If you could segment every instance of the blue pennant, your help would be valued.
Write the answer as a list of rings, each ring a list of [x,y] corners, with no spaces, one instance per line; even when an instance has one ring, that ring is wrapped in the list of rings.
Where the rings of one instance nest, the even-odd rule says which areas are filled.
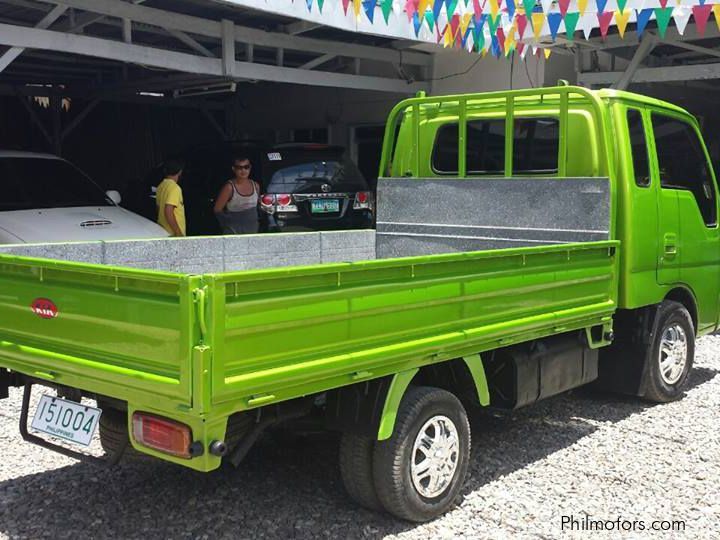
[[[510,20],[512,20],[514,16],[514,14],[516,10],[515,1],[513,0],[506,0],[505,4],[506,4],[507,13],[508,13]]]
[[[413,16],[413,24],[415,32],[416,37],[418,37],[420,29],[422,25],[422,21],[419,16],[417,12],[415,12]]]
[[[561,22],[562,22],[563,18],[561,13],[548,13],[547,18],[551,35],[552,41],[555,41],[557,36],[559,27]]]
[[[608,0],[596,0],[597,9],[597,13],[603,13],[605,10],[606,5]]]
[[[434,0],[433,9],[433,14],[436,22],[437,21],[438,21],[441,9],[444,4],[444,0]]]
[[[363,7],[368,19],[372,24],[374,21],[374,15],[376,4],[376,0],[363,0]]]
[[[481,15],[478,20],[474,18],[475,22],[475,27],[481,30],[484,26],[488,18],[488,14],[481,14]]]
[[[468,28],[466,30],[461,42],[463,48],[466,48],[466,45],[468,37],[470,34],[472,30],[472,29],[469,25]]]
[[[491,36],[491,51],[492,55],[498,58],[502,55],[501,54],[498,37],[494,36]]]
[[[312,10],[313,0],[306,0],[308,11],[311,12]]]
[[[644,30],[651,17],[654,12],[654,8],[646,8],[639,11],[636,10],[637,18],[637,25],[636,29],[638,38],[642,36]]]

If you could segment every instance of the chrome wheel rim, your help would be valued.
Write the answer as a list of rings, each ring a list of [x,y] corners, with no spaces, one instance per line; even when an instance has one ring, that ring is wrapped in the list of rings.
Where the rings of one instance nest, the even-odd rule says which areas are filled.
[[[684,372],[687,363],[688,347],[687,336],[682,326],[676,323],[666,328],[662,335],[658,359],[660,368],[660,374],[664,382],[669,385],[676,384],[681,378]]]
[[[429,419],[421,428],[414,442],[411,465],[411,476],[414,487],[421,496],[428,498],[434,498],[444,492],[450,485],[455,475],[459,458],[459,438],[456,426],[447,416],[438,415]]]

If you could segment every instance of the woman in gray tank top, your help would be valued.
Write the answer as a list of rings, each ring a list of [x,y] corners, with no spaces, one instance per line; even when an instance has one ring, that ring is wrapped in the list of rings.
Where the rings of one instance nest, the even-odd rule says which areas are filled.
[[[247,157],[239,157],[234,160],[233,164],[234,178],[227,181],[216,198],[214,210],[216,216],[224,234],[254,234],[259,232],[258,209],[257,211],[260,193],[260,187],[258,183],[250,178],[251,164]]]

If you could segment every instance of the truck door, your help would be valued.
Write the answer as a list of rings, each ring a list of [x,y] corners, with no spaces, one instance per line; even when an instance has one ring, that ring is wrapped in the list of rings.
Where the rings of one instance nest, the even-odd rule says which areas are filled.
[[[716,325],[720,287],[720,240],[717,221],[717,188],[705,147],[697,129],[683,117],[652,112],[652,123],[657,161],[657,171],[660,181],[659,194],[662,252],[662,263],[658,265],[658,278],[663,283],[679,281],[691,288],[698,303],[698,325],[700,330]]]
[[[673,284],[680,282],[680,223],[677,190],[667,183],[669,155],[665,154],[668,149],[667,141],[662,130],[655,130],[656,115],[652,113],[653,129],[653,151],[652,184],[655,190],[657,203],[657,222],[658,226],[657,235],[657,283],[662,284]]]

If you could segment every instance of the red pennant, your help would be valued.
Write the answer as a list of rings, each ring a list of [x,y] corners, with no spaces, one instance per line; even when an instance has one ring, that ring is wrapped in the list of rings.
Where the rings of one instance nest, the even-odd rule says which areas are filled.
[[[662,8],[665,9],[667,5],[668,1],[669,0],[659,0],[659,2]]]
[[[516,48],[519,57],[522,58],[522,54],[526,46],[524,42],[519,42],[517,45],[517,50]]]
[[[479,20],[481,15],[482,15],[482,8],[480,4],[480,0],[473,0],[473,4],[474,12],[476,20]]]
[[[706,5],[692,7],[692,11],[698,33],[701,36],[703,36],[706,30],[706,26],[711,12],[712,12],[712,5],[708,4],[704,4]]]
[[[458,29],[460,25],[460,18],[459,14],[454,14],[451,19],[450,24],[453,39],[455,39],[458,33]]]
[[[342,3],[345,15],[347,15],[348,8],[350,3],[350,0],[342,0]]]
[[[516,20],[519,37],[520,40],[522,40],[527,26],[527,19],[526,15],[518,14],[516,16]]]
[[[560,12],[563,17],[564,18],[569,8],[570,2],[570,0],[559,0],[559,6]]]
[[[504,54],[505,48],[505,35],[504,31],[502,27],[497,28],[497,37],[500,49]]]
[[[601,36],[603,40],[606,38],[608,31],[610,25],[613,19],[614,15],[613,11],[606,11],[608,12],[598,13],[597,16],[599,21]]]
[[[413,20],[414,15],[417,11],[419,0],[407,0],[405,6],[405,10],[409,21]]]

